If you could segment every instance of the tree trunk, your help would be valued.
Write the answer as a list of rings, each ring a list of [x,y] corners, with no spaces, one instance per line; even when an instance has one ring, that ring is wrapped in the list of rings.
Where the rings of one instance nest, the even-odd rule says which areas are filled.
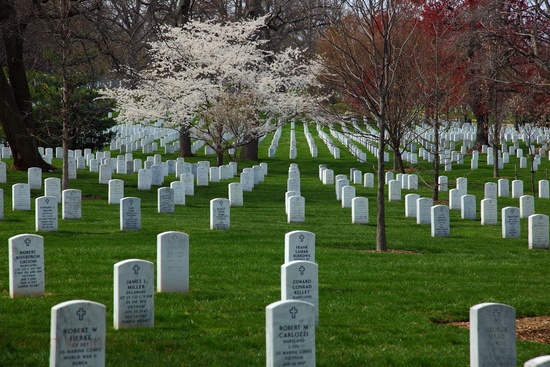
[[[216,150],[216,166],[221,167],[223,165],[224,155],[224,150]]]
[[[382,119],[380,118],[379,126],[378,153],[377,175],[378,179],[377,192],[377,219],[376,242],[377,251],[383,252],[387,251],[385,220],[385,174],[384,151],[384,125]]]
[[[259,141],[258,139],[254,139],[242,147],[240,156],[242,160],[250,160],[255,161],[259,160]]]
[[[436,113],[436,118],[434,122],[434,142],[433,151],[431,152],[434,156],[433,158],[434,178],[432,195],[432,199],[434,203],[439,200],[439,180],[440,172],[439,151],[440,147],[439,146],[439,138],[440,133],[439,124],[439,119]]]
[[[9,76],[9,84],[4,73],[0,71],[0,122],[12,151],[15,169],[26,170],[31,167],[38,167],[48,171],[55,168],[44,161],[38,151],[36,140],[33,135],[34,121],[32,110],[32,104],[23,57],[23,39],[21,34],[22,30],[17,20],[17,16],[13,0],[0,0],[0,28],[5,50]]]
[[[489,117],[487,113],[482,113],[480,112],[476,113],[473,111],[477,121],[476,140],[474,147],[474,149],[481,150],[481,145],[488,145],[489,140],[488,131],[488,123]]]
[[[189,130],[187,127],[181,126],[179,130],[179,156],[182,157],[190,157],[194,156],[192,149],[191,139],[190,135]]]
[[[395,171],[399,171],[400,173],[405,174],[405,169],[403,161],[402,153],[400,149],[398,147],[397,150],[394,150],[394,169]]]

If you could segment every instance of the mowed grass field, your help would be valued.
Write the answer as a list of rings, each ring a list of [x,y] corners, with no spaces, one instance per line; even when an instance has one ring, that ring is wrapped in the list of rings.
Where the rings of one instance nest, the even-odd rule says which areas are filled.
[[[370,200],[370,225],[351,224],[351,209],[343,209],[336,199],[334,185],[323,185],[318,178],[318,164],[325,164],[337,174],[349,174],[350,168],[373,173],[377,161],[369,154],[367,163],[359,163],[341,145],[341,159],[335,160],[310,126],[320,153],[317,158],[311,158],[301,125],[296,124],[297,159],[289,160],[289,126],[284,128],[275,158],[267,158],[271,134],[260,143],[261,161],[267,163],[269,171],[263,182],[244,194],[244,207],[231,207],[231,230],[219,231],[209,229],[209,200],[228,196],[228,184],[238,178],[195,188],[195,195],[187,198],[186,206],[177,206],[174,214],[157,214],[157,190],[137,191],[137,175],[112,175],[125,181],[125,196],[136,196],[142,199],[142,229],[138,231],[119,231],[119,206],[107,204],[107,185],[100,185],[97,174],[78,170],[78,179],[71,181],[71,188],[83,190],[82,219],[77,221],[59,220],[59,232],[38,233],[45,238],[46,295],[42,297],[10,299],[9,294],[8,261],[8,238],[19,234],[35,233],[34,198],[43,195],[43,191],[33,189],[33,211],[11,211],[11,184],[28,181],[26,172],[8,171],[8,184],[0,184],[4,192],[4,220],[0,221],[0,290],[0,366],[49,366],[51,307],[65,301],[83,299],[105,304],[107,309],[106,365],[111,366],[265,366],[265,306],[280,299],[280,268],[283,262],[285,233],[295,230],[307,230],[316,234],[316,261],[319,267],[320,321],[316,333],[316,360],[319,367],[360,366],[469,366],[469,332],[448,323],[468,320],[470,307],[481,302],[498,302],[514,306],[519,317],[550,315],[550,251],[528,249],[527,219],[521,219],[521,239],[502,239],[500,226],[481,226],[479,219],[479,208],[485,182],[497,182],[482,153],[478,170],[470,171],[470,157],[447,173],[451,189],[459,176],[468,178],[468,193],[477,196],[478,220],[461,220],[459,211],[451,211],[451,237],[433,239],[428,225],[417,225],[415,219],[405,217],[404,196],[411,191],[403,190],[401,202],[386,202],[388,249],[401,251],[375,253],[376,191],[356,184],[357,195]],[[113,265],[122,260],[136,258],[156,262],[156,236],[163,231],[183,231],[190,237],[190,292],[185,294],[155,293],[155,329],[113,330]],[[306,223],[287,223],[284,204],[289,163],[297,163],[301,172],[301,190],[306,202]],[[517,341],[518,366],[536,356],[550,354],[550,345],[524,341]],[[419,174],[419,189],[414,192],[423,197],[431,197],[432,170],[427,163],[422,160],[408,172]],[[518,178],[524,180],[525,194],[532,194],[529,170],[519,170],[519,159],[512,157],[500,176],[513,181],[518,166]],[[550,214],[550,199],[535,198],[535,213]],[[519,206],[518,199],[498,198],[499,211],[506,206]],[[535,180],[545,179],[549,161],[545,158],[535,176]],[[239,162],[239,173],[243,169],[259,162]],[[214,160],[200,155],[185,161]],[[61,172],[43,173],[43,178],[60,176]],[[448,201],[448,192],[441,192],[440,200]],[[175,155],[164,155],[162,160],[175,159]],[[166,177],[165,186],[177,178]],[[145,158],[135,151],[134,158]]]

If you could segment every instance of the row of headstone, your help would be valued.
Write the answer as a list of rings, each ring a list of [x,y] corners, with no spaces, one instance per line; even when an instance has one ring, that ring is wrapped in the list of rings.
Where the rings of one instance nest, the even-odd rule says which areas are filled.
[[[318,267],[315,261],[315,235],[311,232],[297,230],[285,234],[285,248],[284,263],[281,267],[281,300],[266,306],[266,366],[303,366],[314,367],[316,363],[315,336],[315,329],[319,322],[318,275]]]

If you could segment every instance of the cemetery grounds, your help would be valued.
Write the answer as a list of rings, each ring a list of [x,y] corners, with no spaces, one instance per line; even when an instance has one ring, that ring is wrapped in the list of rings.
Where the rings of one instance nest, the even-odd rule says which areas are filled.
[[[289,160],[289,126],[284,128],[275,157],[267,158],[270,135],[260,143],[261,161],[268,164],[268,176],[251,191],[244,193],[244,207],[231,207],[231,229],[226,231],[209,229],[209,200],[227,197],[227,185],[239,177],[195,188],[195,195],[186,197],[186,206],[176,206],[175,214],[157,214],[157,186],[148,191],[137,191],[137,174],[112,176],[125,181],[125,196],[141,197],[142,229],[138,231],[119,231],[119,206],[107,203],[107,185],[98,185],[98,174],[79,169],[77,179],[71,181],[71,188],[83,190],[82,220],[59,220],[59,231],[37,233],[44,236],[46,292],[44,297],[9,298],[8,239],[18,234],[35,233],[34,200],[44,191],[32,190],[33,211],[11,211],[11,184],[27,181],[27,172],[8,171],[8,184],[0,184],[4,192],[4,220],[0,221],[0,237],[5,249],[0,252],[0,288],[0,366],[47,366],[49,361],[51,308],[61,302],[80,299],[103,303],[107,310],[106,364],[110,366],[265,366],[265,306],[280,299],[280,268],[283,262],[285,233],[296,230],[312,231],[316,236],[316,262],[319,267],[319,325],[316,331],[316,366],[467,366],[469,362],[469,331],[455,323],[467,323],[470,306],[485,302],[503,303],[515,307],[519,326],[523,319],[538,342],[520,339],[517,343],[518,367],[531,358],[550,353],[550,341],[541,337],[550,333],[549,327],[533,318],[550,315],[550,292],[549,251],[527,249],[527,219],[521,219],[521,238],[503,240],[500,226],[482,226],[478,217],[485,182],[496,182],[491,167],[484,164],[485,154],[480,154],[479,170],[470,170],[470,155],[465,156],[464,164],[453,164],[452,171],[440,173],[449,177],[449,188],[453,188],[458,177],[468,178],[468,193],[476,196],[477,220],[460,219],[460,211],[450,210],[450,238],[431,238],[430,225],[420,225],[404,215],[404,197],[409,191],[403,189],[401,202],[386,202],[388,253],[376,253],[376,189],[356,185],[356,195],[368,197],[370,205],[370,223],[366,225],[351,224],[351,209],[344,209],[336,199],[333,185],[322,185],[318,175],[318,164],[325,164],[337,174],[349,174],[350,168],[375,173],[376,160],[369,153],[366,163],[360,163],[340,144],[341,156],[337,161],[314,132],[314,138],[319,149],[318,158],[311,158],[301,125],[296,126],[297,158]],[[182,231],[190,236],[190,292],[183,294],[155,293],[155,327],[151,329],[114,330],[113,325],[113,264],[133,258],[156,262],[156,235],[166,231]],[[301,174],[301,191],[306,203],[305,223],[287,223],[284,204],[289,163],[297,163]],[[517,166],[517,178],[524,180],[524,193],[535,195],[535,213],[550,214],[550,199],[540,199],[530,189],[530,171],[519,168],[519,160],[512,156],[501,172],[501,178],[514,179]],[[422,197],[431,197],[430,187],[433,173],[429,164],[421,159],[409,172],[419,174],[419,189],[414,191]],[[535,180],[545,179],[550,162],[544,157],[535,175]],[[498,198],[498,209],[508,206],[518,206],[518,199]],[[187,161],[214,160],[214,156],[199,155]],[[441,192],[440,204],[448,204],[448,192]],[[239,171],[250,166],[258,162],[239,162]],[[43,178],[61,176],[60,172],[44,173]],[[163,155],[163,160],[176,159],[176,155]],[[177,178],[166,177],[164,187]],[[134,152],[134,158],[145,158],[140,152]],[[60,168],[62,160],[56,159],[53,163]]]

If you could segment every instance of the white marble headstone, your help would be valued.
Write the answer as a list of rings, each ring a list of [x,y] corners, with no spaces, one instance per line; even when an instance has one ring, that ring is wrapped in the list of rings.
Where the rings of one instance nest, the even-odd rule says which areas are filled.
[[[119,205],[122,198],[124,198],[124,181],[120,179],[113,179],[108,182],[108,203],[111,204]]]
[[[534,214],[528,217],[528,243],[529,249],[549,249],[549,219],[548,215],[542,214]]]
[[[271,304],[266,307],[266,367],[276,367],[291,366],[312,367],[316,367],[315,334],[315,306],[311,303],[298,300],[283,300]]]
[[[287,262],[299,260],[315,262],[315,234],[309,231],[298,230],[292,231],[285,234],[285,240],[284,261]]]
[[[230,228],[230,203],[228,199],[222,198],[217,198],[210,201],[210,229],[229,230]]]
[[[157,234],[157,292],[164,292],[184,293],[189,291],[189,237],[186,233],[173,231],[170,231]]]
[[[154,267],[153,263],[145,260],[135,259],[129,259],[114,264],[114,329],[129,328],[146,327],[150,328],[154,327]]]
[[[174,195],[174,190],[169,187],[162,187],[157,190],[157,209],[158,213],[163,213],[172,214],[175,212]]]
[[[44,240],[42,236],[31,234],[20,234],[9,238],[9,274],[10,296],[12,298],[23,296],[42,296],[45,292],[44,250]]]
[[[481,201],[481,225],[497,225],[498,221],[498,216],[497,199],[486,198]]]
[[[369,220],[369,203],[368,198],[364,197],[356,197],[352,199],[352,224],[368,224]]]
[[[141,200],[136,197],[127,197],[120,200],[120,230],[137,230],[141,229]]]
[[[77,220],[82,218],[82,197],[81,190],[75,189],[68,189],[62,191],[62,219],[73,219]]]
[[[520,213],[519,208],[515,207],[506,207],[501,210],[502,226],[502,238],[520,238]]]
[[[37,232],[41,232],[58,231],[58,200],[54,197],[47,196],[43,196],[35,199],[35,228]]]
[[[514,308],[505,304],[493,303],[481,303],[470,308],[470,367],[477,367],[494,366],[511,367],[516,367],[516,313]]]
[[[433,198],[418,198],[416,202],[416,224],[431,224],[431,209],[433,205]]]
[[[436,205],[431,208],[431,233],[432,237],[450,237],[450,228],[449,207],[444,205]]]
[[[315,262],[297,260],[285,263],[281,267],[281,300],[300,300],[311,303],[315,306],[316,318],[316,326],[319,322],[319,294],[318,290],[319,286],[318,281],[318,266]]]
[[[84,300],[72,300],[55,305],[51,310],[50,366],[63,367],[83,366],[105,367],[106,338],[106,309],[105,305],[95,302]]]
[[[31,210],[31,204],[30,185],[23,183],[18,183],[13,185],[12,186],[12,208],[14,211],[18,210],[22,210],[27,211]]]

